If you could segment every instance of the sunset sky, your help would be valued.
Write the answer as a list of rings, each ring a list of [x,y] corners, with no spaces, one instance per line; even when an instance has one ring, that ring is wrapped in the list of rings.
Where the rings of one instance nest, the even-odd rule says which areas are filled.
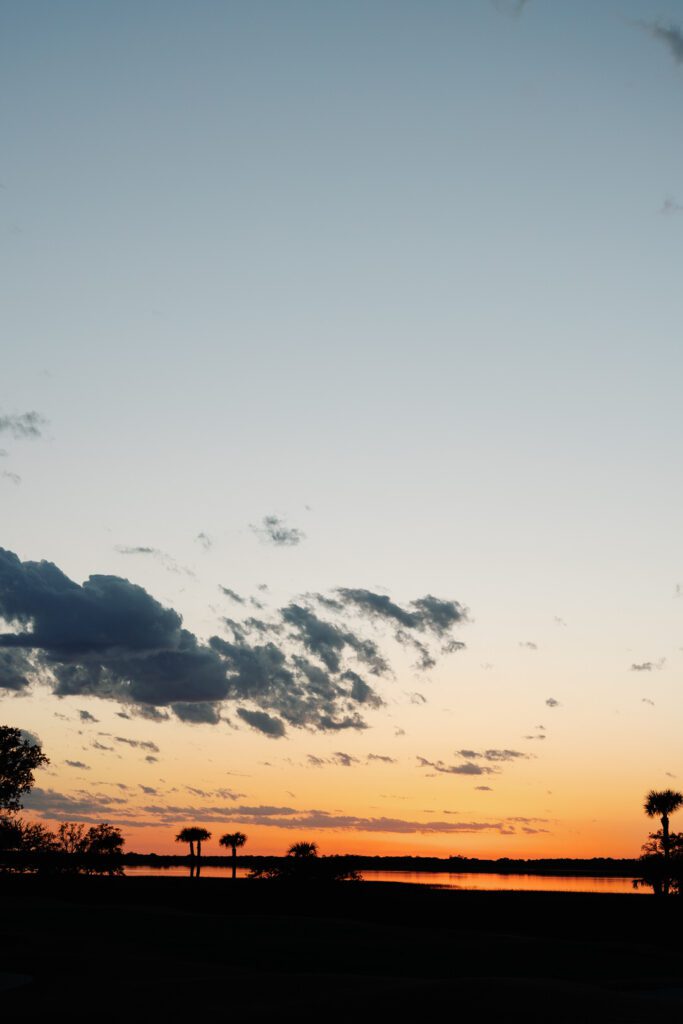
[[[195,0],[30,0],[0,6],[0,70],[3,140],[0,174],[1,301],[0,452],[0,721],[38,736],[48,757],[24,812],[34,820],[120,824],[130,850],[180,853],[173,836],[185,825],[202,824],[215,835],[242,829],[249,853],[280,853],[297,840],[316,840],[323,852],[506,856],[636,856],[651,827],[641,808],[648,789],[683,788],[682,321],[683,195],[683,2],[640,0]]]

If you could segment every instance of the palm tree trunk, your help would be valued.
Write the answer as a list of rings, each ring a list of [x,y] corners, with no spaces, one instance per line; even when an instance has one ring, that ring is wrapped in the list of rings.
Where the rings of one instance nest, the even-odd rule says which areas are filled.
[[[662,814],[662,843],[664,856],[665,878],[664,877],[663,891],[664,895],[668,895],[670,882],[669,875],[670,843],[669,836],[669,819],[667,814]]]
[[[190,857],[193,862],[194,860],[195,855],[194,848],[194,844],[193,840],[189,840],[190,852]]]
[[[232,850],[232,879],[236,879],[236,847],[237,846],[233,845]]]

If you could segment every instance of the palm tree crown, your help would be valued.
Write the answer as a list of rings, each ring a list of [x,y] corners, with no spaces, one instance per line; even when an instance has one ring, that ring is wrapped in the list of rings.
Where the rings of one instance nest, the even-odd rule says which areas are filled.
[[[224,834],[219,840],[219,845],[232,848],[234,853],[238,847],[242,847],[247,841],[247,837],[244,833],[237,831],[239,832]]]
[[[191,843],[195,841],[199,842],[209,840],[212,834],[205,829],[200,827],[185,827],[176,837],[176,841]]]
[[[291,845],[287,852],[287,856],[300,857],[316,857],[318,853],[318,845],[314,842],[299,842]]]
[[[678,809],[683,805],[683,794],[672,790],[656,791],[652,790],[647,795],[644,807],[645,813],[652,818],[657,816],[668,819],[669,815]]]

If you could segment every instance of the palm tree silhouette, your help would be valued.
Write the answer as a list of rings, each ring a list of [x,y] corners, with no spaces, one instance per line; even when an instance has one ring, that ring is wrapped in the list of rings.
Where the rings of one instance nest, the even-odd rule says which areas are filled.
[[[290,856],[300,858],[307,858],[316,857],[318,853],[318,845],[314,842],[299,842],[291,845],[287,852],[287,856]]]
[[[195,874],[195,862],[196,864],[196,875],[199,876],[201,853],[201,843],[211,838],[211,833],[203,828],[194,826],[184,828],[176,837],[176,842],[187,842],[190,847],[191,869],[191,874]],[[194,844],[196,842],[197,846],[196,863]]]
[[[662,848],[664,857],[666,878],[664,884],[664,894],[668,893],[669,885],[668,870],[670,851],[669,816],[683,805],[683,794],[668,789],[663,791],[651,791],[647,794],[644,806],[645,813],[650,817],[660,817],[662,825]]]
[[[236,866],[237,848],[244,846],[248,838],[244,833],[237,831],[238,832],[224,834],[219,840],[219,845],[226,847],[232,848],[232,878],[236,879]]]

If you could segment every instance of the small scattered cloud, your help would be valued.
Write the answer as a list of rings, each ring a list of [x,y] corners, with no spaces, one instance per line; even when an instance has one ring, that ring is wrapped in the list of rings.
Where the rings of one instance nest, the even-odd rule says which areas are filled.
[[[238,708],[237,713],[239,717],[255,730],[261,732],[270,737],[278,738],[285,735],[285,726],[281,719],[272,716],[262,711],[254,711],[243,708]]]
[[[480,785],[475,787],[476,790],[481,791],[485,791],[489,792],[493,791],[492,787],[484,785]]]
[[[518,759],[528,759],[533,756],[519,751],[508,749],[488,749],[482,752],[468,749],[456,750],[454,755],[470,760],[485,760],[489,762],[499,762],[512,761]]]
[[[153,547],[141,545],[116,545],[115,550],[120,554],[126,556],[146,556],[158,561],[167,571],[177,574],[194,577],[195,573],[188,568],[179,564],[172,556],[160,549]]]
[[[641,699],[641,703],[642,702],[654,707],[655,706],[655,702],[651,699],[646,697],[642,698]]]
[[[367,762],[377,761],[389,764],[393,764],[397,763],[395,759],[387,755],[382,755],[373,753],[369,753],[366,758]]]
[[[529,641],[522,641],[524,642],[519,642],[518,646],[526,649],[535,651],[538,650],[538,646],[536,643]]]
[[[566,621],[562,618],[558,616],[554,616],[554,622],[558,625],[565,627],[567,626],[567,625]]]
[[[646,32],[653,38],[663,44],[669,51],[674,60],[678,64],[683,63],[683,32],[678,26],[671,24],[667,26],[660,23],[637,22],[637,26]]]
[[[630,671],[643,672],[649,672],[662,669],[664,667],[666,659],[662,658],[655,662],[651,661],[647,661],[640,663],[632,663],[630,667]]]
[[[299,544],[305,539],[305,535],[302,531],[295,527],[288,526],[284,520],[275,515],[266,515],[262,520],[260,525],[250,524],[250,529],[259,536],[262,541],[279,546],[295,546]]]
[[[671,197],[667,197],[664,201],[662,206],[659,211],[660,214],[666,216],[670,216],[683,213],[683,204],[680,204]]]
[[[520,17],[530,0],[492,0],[493,6],[502,14],[515,18]]]
[[[206,533],[202,531],[196,536],[195,541],[200,544],[203,549],[207,551],[213,547],[213,539]]]
[[[90,723],[97,723],[100,721],[92,715],[89,711],[85,710],[79,710],[78,714],[81,722]]]
[[[69,766],[77,769],[90,770],[90,766],[80,761],[66,759],[65,764]]]
[[[561,706],[561,704],[558,700],[553,697],[546,698],[545,704],[550,708],[555,708]]]
[[[461,775],[481,775],[498,773],[501,769],[479,765],[469,761],[456,765],[447,765],[441,760],[434,762],[428,760],[422,757],[417,756],[419,767],[424,768],[428,767],[439,773]]]
[[[219,589],[223,595],[227,597],[231,600],[239,604],[243,605],[245,602],[244,598],[243,598],[233,590],[229,588],[219,585]]]
[[[3,479],[6,479],[16,486],[20,485],[22,480],[21,476],[15,472],[9,471],[3,471],[1,475]]]
[[[320,757],[312,754],[307,755],[307,761],[310,766],[320,768],[331,765],[333,766],[350,767],[356,764],[360,763],[358,759],[345,752],[337,751],[329,757]]]
[[[35,411],[30,411],[22,414],[10,414],[0,415],[0,433],[7,433],[16,440],[30,439],[36,439],[43,436],[43,430],[48,421]]]
[[[411,705],[412,704],[422,705],[427,703],[426,697],[422,694],[418,692],[413,692],[408,694]]]
[[[154,752],[155,753],[159,753],[159,747],[154,742],[150,741],[135,740],[123,737],[118,737],[119,736],[113,738],[116,743],[128,745],[133,748],[137,748]]]

